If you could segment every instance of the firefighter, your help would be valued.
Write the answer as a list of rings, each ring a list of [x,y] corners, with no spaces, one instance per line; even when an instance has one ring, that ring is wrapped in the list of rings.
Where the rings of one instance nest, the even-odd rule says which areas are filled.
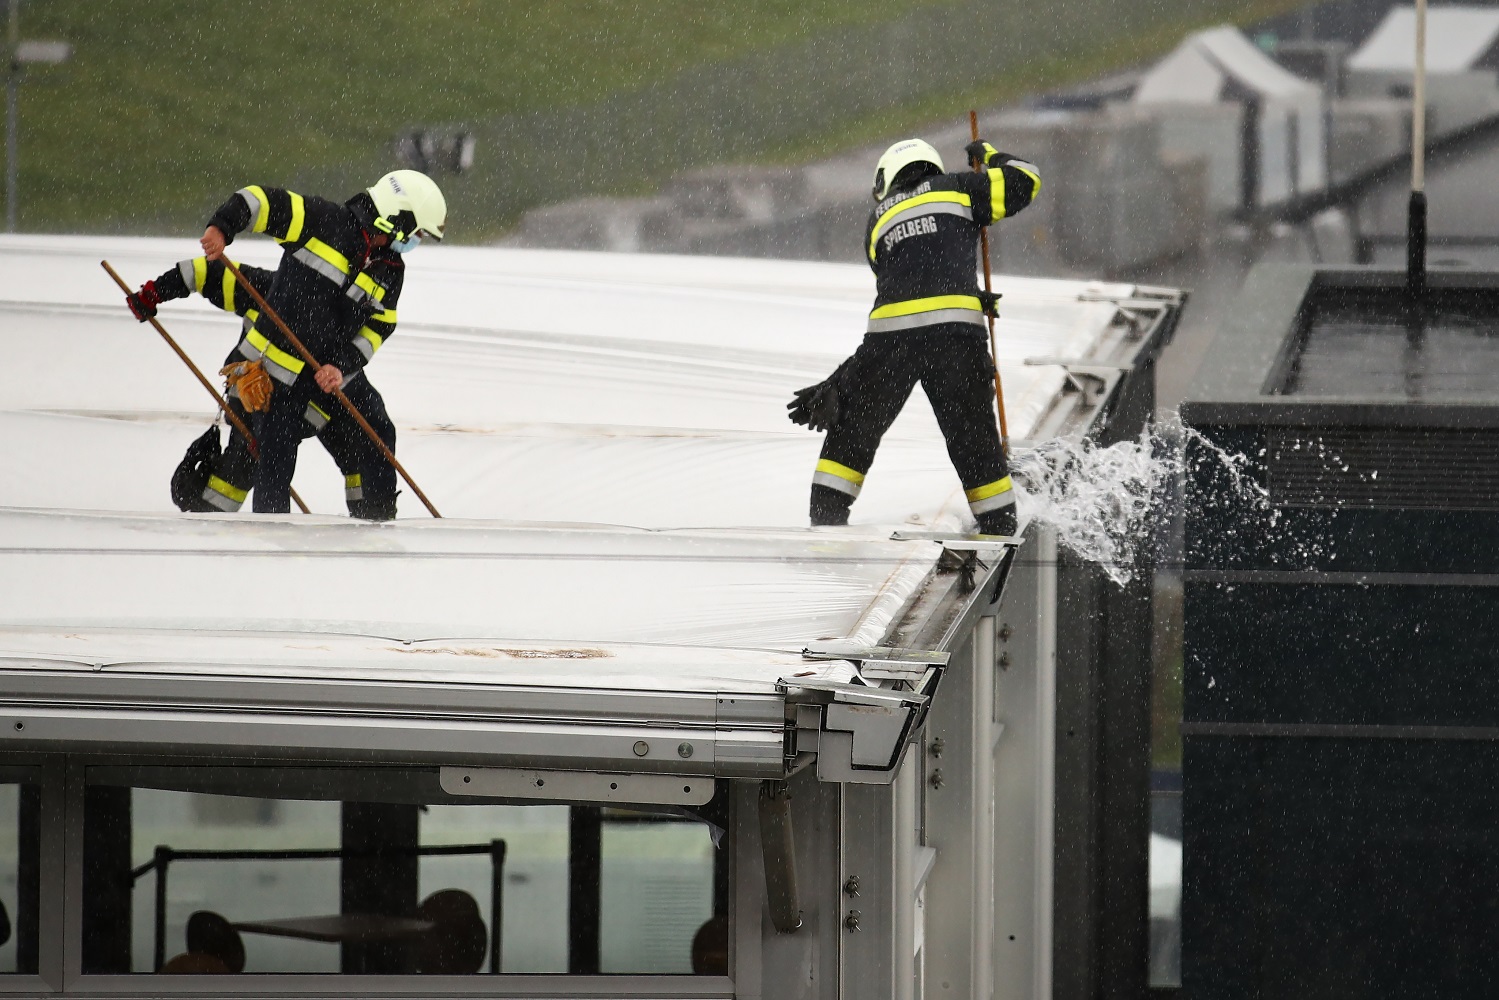
[[[861,247],[876,277],[876,297],[861,346],[825,381],[798,391],[788,407],[792,421],[828,431],[811,486],[810,515],[812,525],[845,525],[881,440],[918,381],[929,398],[980,533],[1007,535],[1017,530],[1014,494],[993,411],[993,363],[984,340],[985,314],[993,315],[995,297],[980,291],[977,275],[977,245],[982,228],[1024,209],[1040,191],[1039,169],[980,140],[966,147],[972,172],[946,173],[939,153],[922,139],[910,139],[892,145],[878,161],[873,186],[874,205]]]
[[[396,476],[387,459],[370,442],[356,422],[331,398],[313,399],[304,412],[303,436],[316,435],[343,475],[349,516],[372,520],[393,520],[396,512]],[[172,497],[180,510],[196,512],[237,511],[254,483],[256,462],[241,435],[231,424],[229,445],[221,451],[216,427],[193,442],[173,476]],[[259,316],[251,297],[243,290],[222,262],[200,257],[182,262],[126,297],[133,314],[142,322],[156,315],[158,304],[198,293],[217,307],[244,317],[247,330]],[[360,330],[371,355],[394,331],[403,271],[399,257],[392,251],[377,251],[368,270],[380,277],[380,309],[370,312]],[[396,433],[381,396],[363,371],[348,380],[344,392],[393,453]],[[237,263],[242,274],[262,297],[269,295],[275,272]],[[246,427],[252,421],[240,392],[242,379],[231,377],[225,400]],[[226,365],[226,373],[243,362]]]
[[[268,316],[259,316],[247,329],[231,359],[247,363],[235,377],[243,399],[244,385],[269,379],[269,398],[253,427],[260,452],[253,504],[254,512],[288,512],[291,482],[308,404],[317,401],[328,413],[336,403],[325,395],[352,382],[382,339],[364,320],[383,309],[385,267],[374,266],[385,250],[405,254],[427,239],[441,241],[446,223],[446,202],[435,182],[416,170],[396,170],[342,204],[273,187],[251,186],[239,190],[216,210],[199,241],[209,261],[219,261],[227,245],[244,230],[269,235],[285,248],[266,300],[321,365],[313,372]]]

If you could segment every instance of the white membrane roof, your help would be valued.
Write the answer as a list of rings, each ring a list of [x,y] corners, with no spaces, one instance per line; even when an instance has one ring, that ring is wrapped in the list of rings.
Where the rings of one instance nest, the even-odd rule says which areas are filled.
[[[1473,69],[1499,39],[1499,11],[1491,7],[1456,5],[1440,5],[1428,9],[1426,32],[1426,68],[1431,73],[1456,73]],[[1414,6],[1397,6],[1390,9],[1378,27],[1348,59],[1347,68],[1356,71],[1414,71],[1416,20]]]
[[[187,444],[212,420],[213,402],[151,328],[134,321],[98,261],[108,259],[133,287],[195,253],[195,240],[0,236],[0,511],[0,659],[66,669],[239,670],[451,680],[660,689],[766,691],[794,672],[846,678],[850,667],[800,661],[800,648],[818,638],[877,644],[937,561],[936,543],[888,541],[893,526],[970,530],[962,490],[920,390],[886,437],[848,529],[805,529],[808,484],[822,438],[786,421],[784,405],[794,389],[818,381],[858,345],[874,288],[870,273],[859,265],[426,246],[411,257],[399,328],[368,369],[398,427],[398,456],[445,517],[434,522],[407,488],[397,522],[370,525],[343,518],[342,480],[315,440],[303,444],[295,485],[316,515],[181,515],[170,504],[167,481]],[[1012,436],[1026,437],[1063,387],[1060,368],[1022,364],[1028,356],[1085,358],[1106,339],[1116,308],[1099,296],[1129,297],[1133,286],[1002,278],[1000,353]],[[236,341],[240,322],[196,298],[163,305],[160,320],[210,378]],[[275,245],[251,237],[233,245],[235,260],[274,267]]]

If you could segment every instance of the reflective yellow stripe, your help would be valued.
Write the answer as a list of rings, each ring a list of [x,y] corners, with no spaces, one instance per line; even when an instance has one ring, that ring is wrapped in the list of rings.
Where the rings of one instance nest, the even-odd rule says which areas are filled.
[[[246,339],[261,353],[275,363],[293,373],[300,373],[306,364],[302,360],[291,355],[275,346],[262,334],[257,330],[252,328],[246,335]]]
[[[210,475],[207,488],[242,504],[248,494],[248,490],[242,490],[215,475]]]
[[[972,489],[967,490],[965,494],[967,500],[971,503],[987,499],[1011,490],[1013,485],[1011,477],[1007,475],[1003,478],[994,482]]]
[[[384,338],[367,326],[360,329],[359,336],[368,341],[371,346],[371,354],[382,346]]]
[[[952,203],[971,208],[971,199],[969,195],[959,192],[933,191],[903,201],[893,206],[880,216],[871,232],[868,253],[871,260],[875,258],[875,246],[887,223],[892,217],[913,207],[935,203]]]
[[[208,260],[204,257],[200,257],[193,260],[193,268],[195,289],[199,294],[203,293],[206,282]]]
[[[259,206],[257,215],[252,227],[253,232],[264,233],[268,222],[269,206],[269,201],[264,189],[257,185],[249,185],[245,190],[249,191],[258,201]]]
[[[870,319],[878,319],[904,316],[943,309],[966,309],[981,312],[981,305],[977,296],[961,295],[947,295],[890,303],[876,308],[870,314]]]
[[[999,169],[990,169],[988,173],[990,182],[991,218],[996,220],[1006,217],[1006,186],[1003,171]]]
[[[391,309],[373,314],[370,318],[371,320],[386,323],[393,325],[397,324],[397,310]]]
[[[382,301],[386,291],[385,287],[376,282],[366,274],[362,272],[355,278],[355,285],[378,301]]]
[[[245,314],[245,319],[249,321],[252,325],[257,320],[259,315],[258,310],[254,309],[249,309]]]
[[[865,474],[833,461],[826,459],[819,459],[816,468],[816,472],[826,473],[848,481],[861,486],[865,479]]]
[[[330,419],[330,414],[325,410],[314,402],[309,401],[308,405],[325,419]]]
[[[331,265],[340,272],[347,275],[350,270],[347,258],[334,248],[315,237],[310,237],[304,245],[306,249]]]
[[[292,192],[288,192],[291,200],[291,221],[285,238],[280,242],[294,242],[299,239],[305,222],[305,202],[303,196]]]
[[[362,475],[357,473],[345,476],[345,485],[346,489],[350,489],[359,488],[362,484]]]
[[[1006,217],[1005,179],[1002,169],[995,168],[988,171],[991,185],[991,204],[992,218],[996,220]],[[1023,167],[1018,162],[1012,161],[1006,165],[1014,168],[1032,180],[1033,184],[1032,198],[1039,194],[1041,185],[1040,177],[1035,173]]]
[[[234,311],[235,289],[237,283],[229,269],[225,266],[222,276],[222,285],[224,304],[224,309],[228,311]],[[235,266],[239,266],[236,261]]]

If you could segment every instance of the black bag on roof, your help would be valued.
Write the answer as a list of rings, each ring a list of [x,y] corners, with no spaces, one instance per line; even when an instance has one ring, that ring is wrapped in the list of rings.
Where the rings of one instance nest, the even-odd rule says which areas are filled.
[[[215,463],[222,453],[218,425],[213,425],[193,441],[171,477],[171,495],[176,507],[185,512],[208,512],[216,509],[201,498]]]

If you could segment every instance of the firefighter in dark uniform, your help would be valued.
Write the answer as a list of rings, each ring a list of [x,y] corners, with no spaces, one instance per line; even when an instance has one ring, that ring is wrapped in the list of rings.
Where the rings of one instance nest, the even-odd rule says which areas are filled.
[[[358,375],[379,342],[365,335],[370,314],[381,310],[382,267],[375,264],[384,249],[405,254],[426,239],[442,240],[446,218],[446,202],[434,181],[416,170],[397,170],[343,204],[272,187],[252,186],[239,190],[215,211],[200,241],[209,261],[219,261],[227,244],[243,230],[270,235],[285,248],[266,300],[321,365],[313,372],[268,316],[260,316],[249,326],[232,357],[245,362],[243,379],[269,377],[271,388],[267,405],[251,425],[261,452],[254,483],[253,510],[281,514],[290,508],[290,487],[308,405],[315,402],[328,414],[339,404],[329,394]]]
[[[397,485],[395,471],[354,420],[334,400],[314,398],[305,409],[303,436],[316,435],[343,475],[349,516],[372,520],[387,520],[395,518]],[[173,478],[173,498],[181,510],[194,512],[237,511],[254,482],[255,460],[242,437],[231,423],[229,445],[220,453],[216,427],[193,443]],[[185,260],[126,297],[128,305],[142,323],[156,314],[158,304],[198,293],[215,306],[245,318],[247,331],[260,315],[249,297],[222,262],[200,258]],[[386,247],[376,251],[366,272],[377,276],[374,292],[379,308],[369,311],[358,334],[369,357],[394,333],[404,269],[400,257]],[[395,430],[378,391],[363,370],[348,380],[343,391],[393,453],[395,449]],[[274,276],[273,271],[237,263],[240,271],[262,297],[270,294]],[[253,420],[243,404],[237,379],[231,379],[225,400],[247,427]]]
[[[788,407],[792,421],[828,431],[811,487],[810,517],[812,525],[845,525],[881,440],[919,380],[929,398],[980,533],[1010,535],[1017,529],[1014,494],[994,417],[993,361],[985,343],[985,313],[992,313],[994,301],[978,288],[977,249],[981,229],[1026,207],[1041,189],[1038,168],[978,141],[967,148],[972,172],[946,174],[938,151],[918,138],[891,145],[878,162],[873,189],[874,205],[862,248],[876,277],[877,295],[860,348],[826,381],[799,391]]]

